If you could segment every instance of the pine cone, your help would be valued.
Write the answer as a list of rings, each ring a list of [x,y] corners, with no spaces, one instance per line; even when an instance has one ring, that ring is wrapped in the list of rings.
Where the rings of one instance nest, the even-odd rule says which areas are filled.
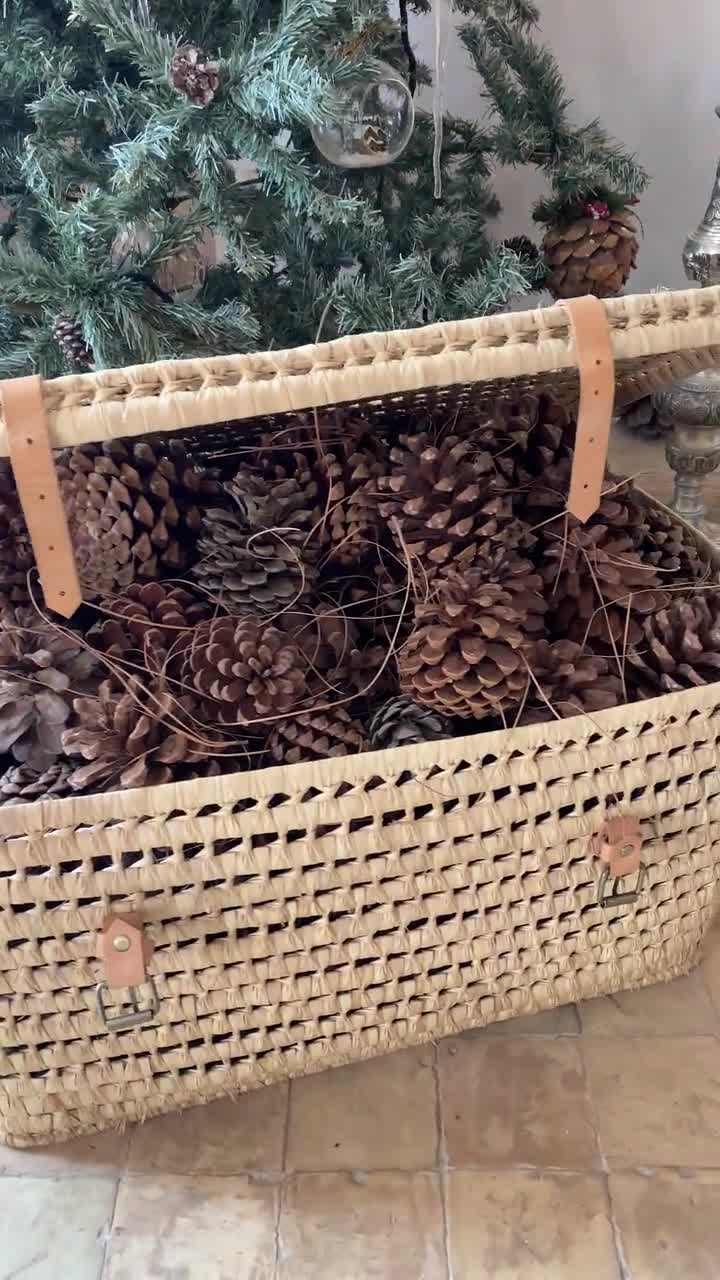
[[[94,368],[94,356],[92,350],[85,341],[80,323],[65,314],[60,313],[56,318],[53,324],[52,331],[53,336],[63,352],[70,369],[76,372],[86,372]]]
[[[268,752],[275,762],[288,764],[358,753],[368,749],[362,725],[351,718],[350,714],[340,706],[334,706],[321,711],[303,713],[277,721],[268,738]]]
[[[499,712],[522,699],[528,682],[527,662],[534,638],[543,628],[545,602],[539,593],[542,583],[529,562],[500,547],[477,568],[461,573],[452,571],[437,581],[435,598],[416,606],[417,628],[401,652],[398,660],[401,688],[421,704],[465,718],[480,718],[489,712]]]
[[[73,770],[69,783],[77,790],[109,784],[123,788],[159,785],[180,776],[185,767],[222,752],[227,744],[203,727],[198,701],[189,695],[177,696],[160,683],[146,687],[132,681],[127,690],[120,690],[110,681],[104,681],[94,695],[74,699],[74,709],[77,727],[66,729],[63,735],[63,747],[67,756],[79,755],[88,763]]]
[[[295,476],[287,476],[282,468],[274,468],[271,475],[241,467],[232,483],[225,486],[235,503],[231,510],[212,508],[204,513],[198,548],[203,557],[192,572],[208,591],[229,611],[238,615],[273,616],[310,591],[315,584],[321,514],[317,501],[317,486],[303,457],[297,454]]]
[[[638,521],[633,527],[633,541],[642,561],[655,567],[663,585],[692,584],[708,576],[709,567],[690,531],[668,512],[651,504],[643,505],[635,498],[634,504],[638,511]]]
[[[87,638],[102,651],[113,657],[129,658],[138,650],[139,658],[149,670],[159,670],[167,656],[180,648],[186,632],[200,622],[211,616],[212,608],[207,600],[198,598],[182,587],[156,582],[130,584],[120,596],[102,600],[98,608],[108,615],[89,630]]]
[[[603,298],[613,297],[620,293],[637,263],[639,222],[630,206],[614,213],[597,202],[590,203],[584,216],[550,227],[543,242],[543,251],[547,266],[547,275],[543,285],[557,298],[565,299],[590,294]]]
[[[540,252],[536,244],[525,234],[505,239],[502,243],[503,247],[513,252],[525,263],[533,265],[539,262],[540,258]]]
[[[558,638],[569,638],[583,644],[591,638],[613,647],[638,644],[643,635],[639,617],[657,611],[667,603],[669,597],[663,592],[655,567],[644,562],[635,550],[633,538],[622,532],[615,534],[614,529],[603,522],[584,528],[569,518],[549,527],[546,537],[541,574],[546,587],[548,606],[552,611],[551,629]]]
[[[22,804],[66,796],[70,793],[69,779],[72,767],[65,761],[57,761],[41,773],[24,765],[18,765],[10,768],[0,779],[0,804],[9,805]]]
[[[608,659],[591,653],[573,641],[559,640],[551,643],[541,638],[532,648],[529,663],[534,679],[530,679],[527,700],[522,714],[517,723],[522,725],[551,721],[557,717],[563,718],[587,712],[591,713],[614,706],[623,701],[623,686],[620,678],[612,673],[611,664]]]
[[[296,708],[306,691],[303,656],[297,645],[273,625],[251,619],[215,618],[195,628],[184,661],[184,683],[193,686],[205,700],[207,714],[224,725],[246,724],[271,718]]]
[[[386,749],[445,739],[452,737],[452,721],[441,714],[419,704],[406,695],[396,695],[379,706],[371,718],[368,729],[370,749]]]
[[[220,81],[217,62],[211,61],[202,50],[192,45],[177,48],[170,64],[168,76],[170,85],[180,93],[184,94],[192,104],[206,107],[214,100]]]
[[[627,653],[627,679],[640,699],[712,683],[720,680],[720,590],[700,590],[683,597],[673,597],[667,607],[651,614],[643,620],[641,641]]]
[[[328,493],[327,517],[324,528],[330,543],[330,558],[338,564],[349,565],[357,564],[367,557],[381,537],[381,524],[378,502],[381,481],[386,475],[388,467],[387,448],[375,437],[367,435],[361,442],[351,440],[346,450],[337,444],[333,449],[323,450],[318,459],[318,472],[326,484]]]
[[[427,433],[414,436],[400,436],[400,445],[391,451],[392,472],[378,481],[381,494],[380,511],[384,520],[396,520],[403,538],[392,532],[401,550],[403,539],[408,554],[418,559],[427,576],[450,562],[457,566],[472,565],[478,557],[481,546],[488,540],[518,544],[525,529],[518,521],[513,522],[512,505],[501,461],[478,449],[471,441],[449,436],[435,445]],[[513,464],[507,460],[507,471],[512,476]]]
[[[387,644],[363,641],[358,627],[340,607],[317,606],[306,610],[289,610],[275,622],[300,650],[305,664],[308,690],[323,700],[332,695],[359,697],[369,694],[374,698],[397,687],[397,679],[393,659],[388,657]]]
[[[196,537],[202,523],[198,504],[217,497],[220,492],[217,469],[194,466],[182,442],[138,442],[130,446],[118,441],[72,449],[61,454],[57,468],[86,599],[113,596],[137,579],[155,579],[163,573],[173,577],[185,569],[194,553]]]
[[[0,753],[10,752],[16,761],[39,773],[51,767],[62,750],[62,733],[70,718],[74,697],[86,688],[96,668],[96,662],[91,652],[79,643],[72,632],[56,630],[32,610],[17,610],[14,615],[7,614],[0,628]]]
[[[31,542],[17,494],[11,468],[3,462],[0,466],[0,606],[2,610],[30,603],[27,576],[35,563]]]

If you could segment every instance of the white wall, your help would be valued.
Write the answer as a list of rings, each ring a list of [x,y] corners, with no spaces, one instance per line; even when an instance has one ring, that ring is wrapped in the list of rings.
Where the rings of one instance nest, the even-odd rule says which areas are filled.
[[[540,0],[543,36],[559,60],[578,121],[599,116],[608,129],[635,150],[653,179],[638,211],[646,230],[638,268],[628,288],[635,293],[661,285],[684,287],[681,251],[687,233],[696,226],[705,211],[720,150],[720,122],[713,111],[720,98],[720,4],[715,0],[560,0]],[[452,29],[454,17],[447,17],[448,34],[445,97],[450,112],[477,117],[483,110],[477,89],[478,79]],[[498,228],[501,234],[532,233],[529,210],[542,185],[532,172],[507,170],[500,173],[495,186],[506,209]],[[433,63],[433,33],[430,21],[414,18],[413,39],[426,62]]]

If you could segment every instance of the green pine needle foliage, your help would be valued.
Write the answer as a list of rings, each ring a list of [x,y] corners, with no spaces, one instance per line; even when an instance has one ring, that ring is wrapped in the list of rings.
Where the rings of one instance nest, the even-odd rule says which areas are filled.
[[[441,157],[443,197],[435,200],[432,169],[433,121],[420,112],[407,150],[391,165],[375,170],[346,170],[326,163],[313,144],[311,130],[337,113],[343,86],[372,77],[383,60],[408,73],[407,53],[395,7],[384,0],[8,0],[0,7],[0,377],[35,371],[51,377],[68,370],[51,330],[59,313],[77,322],[99,368],[167,358],[288,346],[345,333],[414,325],[496,311],[539,284],[538,268],[493,241],[490,227],[500,210],[491,182],[497,163],[538,164],[548,175],[552,197],[542,216],[593,196],[622,201],[643,189],[645,173],[597,122],[574,127],[559,70],[537,38],[538,8],[527,0],[454,0],[463,20],[462,37],[479,75],[478,89],[494,110],[489,127],[446,116]],[[197,46],[217,68],[219,84],[211,103],[195,104],[170,84],[169,67],[179,47]],[[428,13],[432,0],[408,0],[410,37],[414,13]],[[417,64],[417,83],[429,83],[427,68]]]

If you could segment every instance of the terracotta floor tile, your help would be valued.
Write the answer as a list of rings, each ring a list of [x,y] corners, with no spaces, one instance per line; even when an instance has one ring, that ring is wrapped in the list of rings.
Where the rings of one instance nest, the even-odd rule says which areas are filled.
[[[296,1174],[286,1185],[280,1224],[280,1266],[278,1280],[445,1280],[447,1273],[444,1250],[443,1216],[436,1174],[378,1173],[362,1174]]]
[[[620,1167],[655,1165],[713,1167],[720,1165],[720,1044],[711,1037],[677,1038],[646,1037],[642,1039],[587,1037],[583,1046],[602,1150],[610,1163]]]
[[[712,1035],[720,1026],[701,973],[697,970],[688,976],[637,990],[618,993],[611,996],[582,1002],[580,1013],[585,1034],[631,1036],[674,1035]]]
[[[456,1170],[449,1175],[449,1238],[453,1280],[579,1280],[620,1280],[603,1180],[589,1175],[565,1174],[538,1174],[516,1171],[495,1174]]]
[[[578,1169],[592,1168],[597,1162],[595,1139],[578,1042],[571,1039],[546,1040],[529,1038],[489,1037],[444,1041],[439,1047],[442,1108],[448,1162],[454,1166],[495,1167],[525,1165]]]
[[[392,1054],[291,1082],[287,1169],[307,1171],[368,1169],[430,1169],[436,1165],[438,1143],[433,1048],[427,1047]]]
[[[2,1205],[0,1209],[0,1273],[4,1280],[100,1280],[107,1236],[111,1223],[117,1183],[111,1178],[74,1178],[6,1177],[1,1184]]]
[[[5,1174],[48,1177],[57,1176],[70,1177],[77,1176],[121,1174],[125,1168],[130,1140],[130,1134],[127,1130],[123,1133],[105,1133],[92,1135],[49,1146],[13,1149],[0,1146],[0,1176]]]
[[[543,1035],[547,1036],[562,1035],[577,1035],[581,1031],[577,1007],[573,1004],[535,1014],[522,1016],[491,1024],[482,1030],[475,1030],[465,1033],[466,1036],[489,1035]]]
[[[631,1174],[615,1174],[610,1177],[610,1189],[613,1212],[632,1280],[716,1280],[720,1272],[720,1174],[700,1171],[679,1173],[665,1170],[646,1176]]]
[[[152,1120],[133,1129],[129,1160],[129,1168],[138,1172],[195,1173],[224,1175],[256,1170],[281,1170],[287,1107],[288,1085],[283,1084],[253,1091],[247,1094]]]
[[[120,1185],[104,1280],[273,1280],[278,1187],[243,1177],[130,1176]]]

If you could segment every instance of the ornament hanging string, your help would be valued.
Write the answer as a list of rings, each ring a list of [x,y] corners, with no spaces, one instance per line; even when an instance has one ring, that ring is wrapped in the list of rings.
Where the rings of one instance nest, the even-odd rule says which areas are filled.
[[[433,158],[434,196],[436,200],[442,199],[442,175],[441,158],[443,138],[444,76],[446,64],[446,47],[447,35],[445,29],[443,0],[436,0],[433,6],[434,24],[434,55],[433,117],[434,135]]]
[[[411,94],[414,98],[417,85],[417,60],[410,41],[409,35],[408,12],[408,0],[399,0],[400,28],[401,43],[406,57],[408,69],[408,86]]]

